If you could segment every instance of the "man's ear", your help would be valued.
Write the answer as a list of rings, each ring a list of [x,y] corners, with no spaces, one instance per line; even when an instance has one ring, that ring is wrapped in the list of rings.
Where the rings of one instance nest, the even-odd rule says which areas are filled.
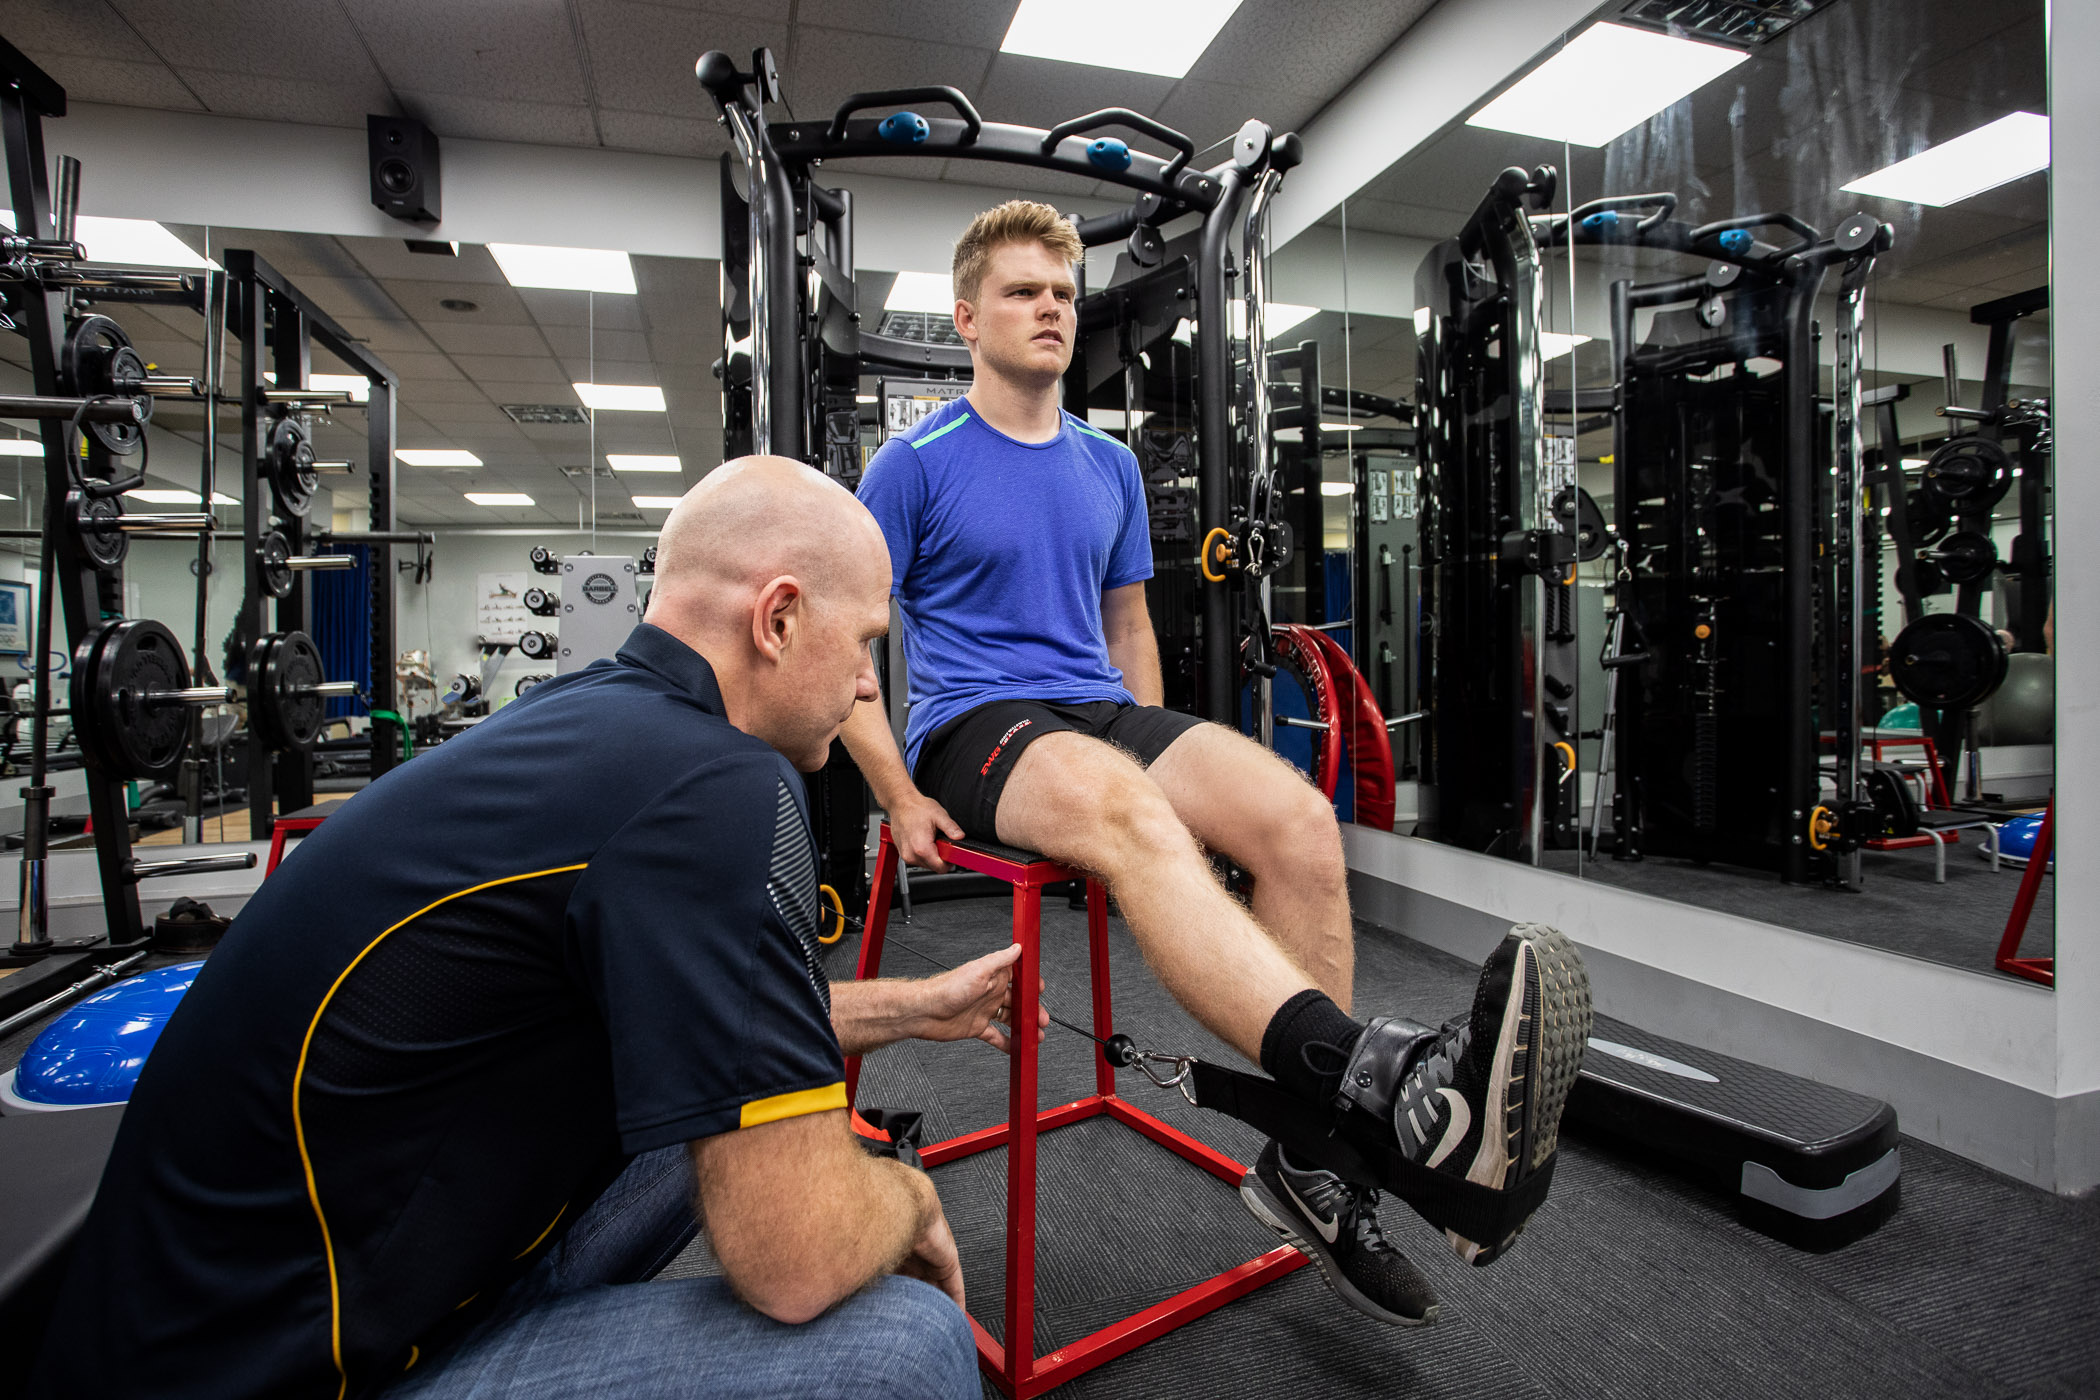
[[[763,587],[754,602],[751,614],[753,645],[762,659],[777,663],[796,637],[802,620],[804,593],[798,579],[792,576],[780,576]]]
[[[953,320],[958,334],[970,347],[977,343],[977,330],[975,322],[975,308],[969,301],[957,299],[953,313]]]

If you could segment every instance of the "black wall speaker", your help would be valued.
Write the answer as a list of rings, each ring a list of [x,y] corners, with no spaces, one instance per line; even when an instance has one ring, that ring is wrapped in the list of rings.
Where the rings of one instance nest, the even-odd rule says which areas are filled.
[[[441,219],[440,160],[437,137],[427,127],[411,118],[367,115],[371,195],[372,204],[389,215],[409,222],[434,223]]]

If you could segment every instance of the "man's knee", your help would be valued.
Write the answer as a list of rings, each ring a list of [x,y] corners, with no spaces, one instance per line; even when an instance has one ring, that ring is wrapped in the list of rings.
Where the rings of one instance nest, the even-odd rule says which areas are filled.
[[[892,1275],[871,1286],[849,1304],[857,1313],[856,1355],[864,1368],[857,1377],[856,1393],[876,1400],[963,1397],[973,1400],[981,1394],[974,1338],[967,1317],[948,1295],[928,1283]]]

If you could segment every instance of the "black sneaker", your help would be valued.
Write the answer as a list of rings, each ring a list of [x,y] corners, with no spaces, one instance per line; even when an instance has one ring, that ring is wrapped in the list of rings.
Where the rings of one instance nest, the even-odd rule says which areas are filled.
[[[1376,1217],[1378,1193],[1317,1168],[1302,1170],[1286,1162],[1277,1143],[1271,1140],[1242,1182],[1240,1194],[1253,1215],[1313,1261],[1334,1291],[1361,1312],[1383,1323],[1419,1327],[1438,1320],[1439,1302],[1427,1282],[1406,1257],[1385,1238]]]
[[[1593,1017],[1587,975],[1575,947],[1556,930],[1540,925],[1516,925],[1488,958],[1477,986],[1471,1016],[1436,1030],[1397,1017],[1374,1020],[1353,1049],[1339,1089],[1342,1097],[1391,1124],[1402,1152],[1413,1160],[1496,1189],[1509,1190],[1545,1165],[1556,1149],[1561,1113],[1580,1068]],[[1513,1244],[1522,1224],[1502,1239],[1476,1242],[1447,1230],[1447,1238],[1459,1257],[1477,1266],[1492,1262]]]

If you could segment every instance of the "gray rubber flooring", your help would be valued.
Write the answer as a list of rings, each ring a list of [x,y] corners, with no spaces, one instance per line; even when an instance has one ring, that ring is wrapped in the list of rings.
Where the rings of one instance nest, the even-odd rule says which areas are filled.
[[[1307,1267],[1097,1370],[1056,1393],[1073,1397],[1593,1397],[2003,1398],[2100,1396],[2100,1199],[2061,1199],[1906,1139],[1902,1208],[1880,1231],[1834,1254],[1805,1254],[1737,1223],[1729,1199],[1595,1144],[1565,1139],[1553,1195],[1510,1254],[1487,1270],[1466,1268],[1402,1205],[1382,1213],[1389,1235],[1428,1273],[1445,1302],[1438,1326],[1403,1330],[1377,1326],[1343,1305]],[[1094,1119],[1049,1133],[1040,1146],[1037,1353],[1051,1350],[1272,1247],[1229,1187],[1122,1127]],[[898,1045],[868,1058],[861,1102],[924,1111],[931,1141],[1003,1120],[1007,1062],[987,1045]],[[992,1151],[935,1172],[964,1263],[971,1311],[998,1336],[1003,1272],[1004,1153]],[[1357,1007],[1442,1019],[1468,1005],[1474,969],[1388,931],[1360,930]],[[1227,1057],[1161,990],[1118,920],[1111,927],[1118,1027],[1150,1049]],[[1006,941],[1010,906],[1000,899],[920,906],[915,923],[891,934],[951,964]],[[1084,917],[1054,901],[1045,914],[1046,999],[1054,1011],[1084,1025],[1088,1006]],[[1123,1072],[1122,1092],[1138,1106],[1245,1161],[1259,1149],[1252,1131]],[[1053,1027],[1041,1058],[1045,1107],[1092,1091],[1091,1044]],[[712,1271],[703,1237],[666,1276]],[[884,972],[908,977],[928,970],[903,951],[890,952]],[[855,938],[832,952],[834,976],[851,977]]]
[[[1946,883],[1936,883],[1933,853],[1929,848],[1862,852],[1862,888],[1857,891],[1783,884],[1775,873],[1717,864],[1701,866],[1689,860],[1651,856],[1638,862],[1583,858],[1581,877],[1640,892],[1971,970],[1994,973],[1994,958],[2024,872],[2008,862],[1995,872],[1978,854],[1978,832],[1964,831],[1961,842],[1946,850]],[[2020,946],[2027,957],[2054,955],[2054,877],[2045,874]],[[1574,874],[1577,854],[1571,850],[1546,852],[1545,867]]]

